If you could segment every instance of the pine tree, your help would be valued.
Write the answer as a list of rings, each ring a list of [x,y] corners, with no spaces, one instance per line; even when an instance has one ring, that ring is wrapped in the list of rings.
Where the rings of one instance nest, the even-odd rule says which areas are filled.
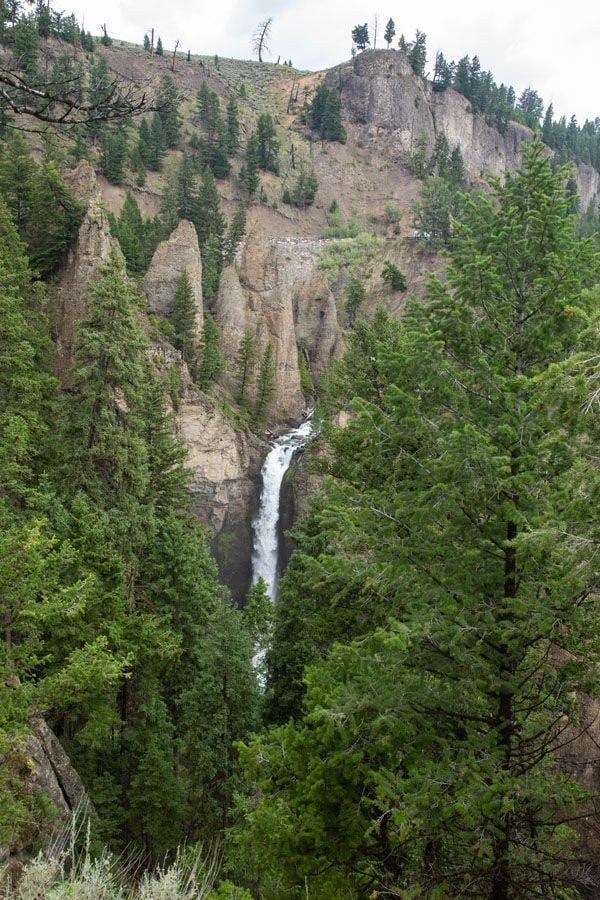
[[[246,232],[246,210],[243,203],[239,203],[232,219],[230,223],[225,242],[225,251],[224,260],[225,264],[230,264],[234,259],[239,244]]]
[[[179,141],[179,132],[180,124],[179,105],[180,101],[177,88],[170,75],[165,75],[159,86],[156,97],[156,102],[164,133],[166,147],[170,149],[177,148]],[[158,48],[160,41],[160,37],[157,45],[156,54],[161,55]]]
[[[165,55],[164,54],[163,46],[162,41],[160,35],[157,40],[157,42],[155,51],[156,55],[161,56]]]
[[[320,135],[323,140],[339,141],[341,143],[346,143],[346,133],[342,124],[341,113],[341,99],[339,93],[335,88],[331,88],[328,92],[325,101],[320,128]]]
[[[198,369],[197,384],[202,390],[207,390],[210,386],[225,370],[225,361],[219,349],[220,341],[220,330],[212,315],[206,314],[200,341],[200,364]]]
[[[129,270],[135,273],[141,273],[145,270],[149,262],[146,253],[144,224],[138,204],[132,194],[128,191],[113,232],[118,239]]]
[[[597,280],[600,262],[591,245],[577,242],[564,188],[565,169],[554,174],[541,142],[535,141],[525,149],[523,171],[491,182],[491,192],[468,200],[446,278],[431,280],[425,304],[413,303],[387,339],[368,346],[371,368],[346,367],[346,378],[363,382],[357,422],[331,435],[335,458],[328,498],[317,501],[310,532],[302,540],[306,581],[295,567],[301,632],[288,620],[288,642],[302,638],[303,649],[326,660],[304,672],[307,693],[298,724],[283,725],[243,753],[260,799],[239,835],[244,863],[250,863],[262,834],[278,835],[260,859],[261,880],[277,879],[278,889],[333,896],[372,890],[432,896],[476,884],[477,897],[559,896],[573,887],[570,848],[576,836],[566,826],[584,792],[569,775],[558,772],[554,754],[584,728],[576,695],[597,663],[597,614],[590,590],[596,568],[590,536],[598,532],[590,502],[600,487],[590,452],[598,431],[585,410],[581,365],[593,345],[597,300],[588,288]]]
[[[174,332],[174,344],[182,353],[184,359],[191,368],[193,377],[195,377],[198,363],[198,336],[196,322],[197,312],[195,299],[188,273],[184,270],[180,277],[170,317]]]
[[[388,50],[391,44],[396,33],[394,20],[390,18],[387,23],[384,34],[384,39],[386,42]]]
[[[276,137],[275,127],[271,114],[265,113],[258,116],[256,132],[257,136],[258,164],[260,169],[278,174],[279,170],[279,142]]]
[[[148,167],[159,172],[162,167],[162,160],[167,146],[164,129],[161,117],[158,113],[154,113],[151,123],[148,145],[149,149],[148,151],[147,162]],[[141,130],[142,126],[140,126],[140,138],[141,136]]]
[[[244,167],[240,171],[240,179],[251,198],[256,192],[260,184],[259,167],[258,136],[254,131],[249,137],[246,146]]]
[[[352,40],[359,51],[363,51],[370,42],[368,29],[368,25],[366,23],[363,25],[358,25],[353,28],[352,33]]]
[[[240,129],[237,103],[234,94],[231,94],[227,104],[227,149],[230,156],[237,152],[239,145],[239,135]]]
[[[272,344],[270,342],[265,349],[261,361],[256,386],[256,396],[253,415],[254,421],[259,425],[264,424],[268,416],[269,408],[275,393],[275,369],[274,365]]]
[[[351,275],[346,289],[346,310],[349,327],[353,327],[356,321],[356,317],[360,307],[366,298],[366,288],[361,278],[356,275]]]
[[[223,260],[222,245],[221,239],[217,233],[210,235],[204,244],[202,250],[202,281],[203,297],[208,300],[216,296],[218,290],[219,280]]]
[[[150,40],[147,33],[145,35],[144,33],[143,44],[143,48],[146,52],[150,52],[151,48],[151,45]]]
[[[236,400],[242,406],[248,405],[247,393],[248,389],[254,382],[256,357],[257,353],[255,336],[249,331],[245,331],[240,343],[236,359],[236,377],[237,387]]]

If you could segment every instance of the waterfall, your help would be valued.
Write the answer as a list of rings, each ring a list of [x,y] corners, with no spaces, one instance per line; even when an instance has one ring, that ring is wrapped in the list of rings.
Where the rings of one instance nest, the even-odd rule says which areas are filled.
[[[254,584],[261,576],[266,583],[269,596],[274,602],[276,598],[279,552],[279,533],[278,528],[280,504],[280,492],[283,478],[290,465],[295,451],[304,446],[312,431],[311,423],[308,419],[298,427],[273,441],[261,471],[262,485],[259,510],[253,522],[254,540],[252,562],[252,579]]]

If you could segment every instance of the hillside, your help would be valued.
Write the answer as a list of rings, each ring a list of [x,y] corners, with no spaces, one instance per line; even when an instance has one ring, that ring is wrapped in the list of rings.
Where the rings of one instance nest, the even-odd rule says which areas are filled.
[[[27,900],[29,889],[78,891],[87,878],[98,895],[189,898],[360,900],[369,897],[575,898],[598,896],[597,545],[597,352],[600,172],[588,164],[558,169],[556,154],[520,121],[496,123],[463,94],[417,75],[407,51],[366,50],[326,72],[215,57],[157,55],[131,44],[43,34],[43,10],[9,24],[3,50],[24,84],[68,85],[67,112],[99,104],[102,117],[27,131],[30,113],[15,108],[0,151],[0,431],[0,581],[3,587],[0,770],[0,895]],[[261,468],[275,438],[314,414],[314,439],[305,449],[301,439],[277,500],[275,569],[284,567],[277,596],[252,579],[253,527],[263,486]],[[30,860],[72,812],[91,817],[88,838],[55,840],[50,859]],[[106,117],[121,90],[143,113]],[[29,54],[11,55],[36,28],[40,33]],[[122,871],[102,854],[130,852]],[[60,102],[51,96],[36,114],[55,114]]]

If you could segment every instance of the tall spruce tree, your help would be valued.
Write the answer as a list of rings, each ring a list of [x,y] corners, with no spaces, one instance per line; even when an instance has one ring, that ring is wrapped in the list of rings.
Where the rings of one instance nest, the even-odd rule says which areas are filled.
[[[253,416],[255,423],[262,425],[267,420],[270,405],[274,396],[275,390],[275,369],[274,365],[272,344],[268,343],[262,356],[259,369],[256,386],[256,397],[254,407]]]
[[[371,342],[362,373],[345,366],[344,392],[358,389],[357,419],[332,435],[335,480],[315,508],[315,529],[302,541],[306,580],[291,572],[288,587],[299,607],[304,649],[319,658],[338,640],[324,662],[303,672],[308,694],[297,725],[288,724],[256,741],[245,754],[250,773],[256,775],[259,799],[239,837],[251,873],[258,873],[256,847],[261,846],[259,881],[324,897],[374,891],[399,895],[506,898],[570,896],[583,881],[568,848],[575,836],[568,826],[583,792],[573,779],[557,771],[556,756],[583,727],[575,691],[591,689],[598,660],[594,505],[600,490],[599,473],[593,461],[598,430],[587,412],[580,360],[589,364],[598,312],[596,283],[600,261],[591,244],[578,242],[564,187],[566,170],[553,171],[541,142],[526,147],[522,171],[491,182],[491,193],[468,199],[445,281],[431,279],[425,306],[414,303],[386,341]]]
[[[242,406],[247,406],[249,401],[247,396],[248,388],[253,384],[255,376],[255,368],[257,352],[256,347],[256,340],[251,331],[245,331],[242,337],[236,358],[236,377],[237,387],[236,398],[238,403]]]

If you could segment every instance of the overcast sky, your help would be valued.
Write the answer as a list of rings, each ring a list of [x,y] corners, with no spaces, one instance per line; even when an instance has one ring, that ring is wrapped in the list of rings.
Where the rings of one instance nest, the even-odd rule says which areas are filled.
[[[314,70],[330,67],[350,57],[352,26],[368,21],[372,38],[375,12],[380,19],[377,47],[383,47],[383,30],[389,17],[394,19],[397,33],[395,44],[401,32],[411,39],[417,27],[427,34],[428,68],[432,72],[436,51],[441,48],[448,60],[478,53],[482,67],[492,71],[497,82],[512,83],[518,94],[529,85],[538,90],[547,105],[552,100],[556,114],[577,115],[579,122],[600,116],[598,65],[600,54],[600,4],[592,0],[502,0],[493,3],[470,0],[405,0],[397,5],[349,0],[217,0],[209,3],[187,0],[105,0],[76,0],[74,12],[87,29],[98,34],[104,21],[113,36],[140,43],[144,33],[153,26],[167,50],[179,38],[183,49],[204,54],[251,58],[250,39],[256,24],[267,16],[273,16],[270,60],[291,59],[296,67]]]

